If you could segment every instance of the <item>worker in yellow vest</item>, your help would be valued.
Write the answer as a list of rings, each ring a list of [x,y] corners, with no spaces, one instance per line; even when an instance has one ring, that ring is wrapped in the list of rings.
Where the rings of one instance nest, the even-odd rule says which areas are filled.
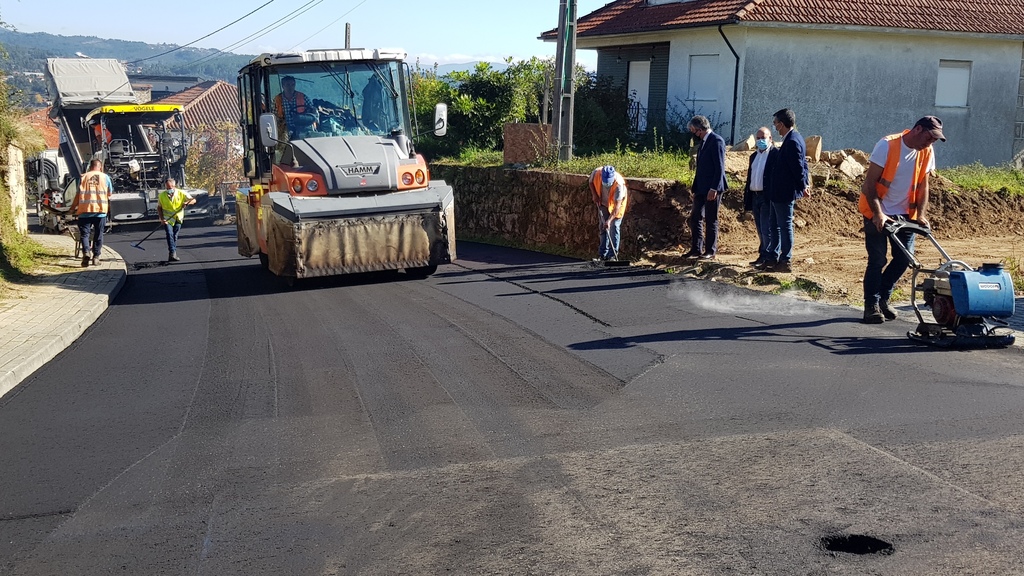
[[[92,160],[86,173],[79,180],[79,190],[72,202],[70,211],[77,217],[82,253],[81,267],[100,264],[106,215],[109,210],[109,199],[114,187],[109,176],[103,172],[103,162],[99,160]]]
[[[868,260],[863,282],[865,308],[863,323],[875,324],[896,319],[897,311],[891,306],[890,298],[896,284],[910,265],[909,259],[893,245],[891,260],[886,261],[890,239],[883,227],[888,220],[914,220],[926,226],[928,222],[926,214],[929,196],[929,175],[936,169],[932,145],[937,140],[945,141],[941,121],[935,116],[925,116],[916,122],[912,129],[882,138],[874,147],[859,200],[859,209],[864,218],[865,245],[868,253]],[[914,233],[902,230],[897,236],[910,253],[914,252]]]
[[[178,235],[184,216],[185,206],[195,204],[196,200],[184,190],[176,188],[176,180],[169,177],[166,181],[166,190],[161,191],[158,197],[158,214],[161,222],[164,226],[167,237],[168,252],[168,262],[181,260],[176,253],[176,247]]]
[[[610,260],[617,257],[620,244],[620,231],[622,219],[625,213],[628,201],[628,192],[624,178],[613,167],[609,165],[597,168],[593,171],[589,180],[589,185],[593,200],[598,210],[598,221],[600,238],[599,247],[599,260]]]

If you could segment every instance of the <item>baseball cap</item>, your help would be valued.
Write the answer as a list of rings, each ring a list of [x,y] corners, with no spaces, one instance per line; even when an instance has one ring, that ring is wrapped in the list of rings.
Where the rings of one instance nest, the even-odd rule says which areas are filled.
[[[947,141],[942,131],[942,123],[940,119],[934,116],[926,116],[923,117],[915,123],[915,127],[919,126],[923,127],[926,131],[930,132],[933,136],[942,141]]]
[[[616,173],[614,167],[609,165],[610,166],[604,166],[601,173],[602,177],[602,183],[606,185],[610,185],[614,180]]]

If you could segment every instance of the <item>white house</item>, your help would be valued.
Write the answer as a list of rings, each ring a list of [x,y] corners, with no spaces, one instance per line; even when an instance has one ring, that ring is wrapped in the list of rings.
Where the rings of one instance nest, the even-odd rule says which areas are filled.
[[[771,114],[782,108],[792,108],[803,135],[820,134],[827,149],[857,148],[869,150],[880,137],[910,127],[922,115],[936,115],[943,121],[947,142],[936,145],[938,165],[1024,163],[1024,0],[919,0],[915,2],[873,0],[616,0],[577,20],[577,48],[598,50],[597,74],[623,81],[636,101],[639,127],[656,127],[679,114],[695,111],[716,120],[727,141],[740,141],[761,126],[770,126]],[[556,30],[540,35],[544,40],[556,40]]]

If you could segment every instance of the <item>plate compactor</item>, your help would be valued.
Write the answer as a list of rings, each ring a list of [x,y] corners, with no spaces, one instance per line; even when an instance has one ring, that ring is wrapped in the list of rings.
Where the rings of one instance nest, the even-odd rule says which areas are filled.
[[[1015,340],[1015,335],[1004,320],[1014,314],[1015,303],[1012,279],[1000,263],[985,263],[977,271],[962,261],[951,259],[933,236],[930,228],[914,221],[891,221],[886,223],[885,228],[896,246],[908,257],[913,271],[911,281],[911,303],[919,322],[916,330],[908,332],[908,337],[915,341],[946,348],[990,348],[1011,346]],[[928,269],[908,250],[898,236],[901,231],[908,231],[928,239],[940,253],[942,261],[935,269]],[[918,296],[930,310],[935,322],[926,322],[918,305]]]

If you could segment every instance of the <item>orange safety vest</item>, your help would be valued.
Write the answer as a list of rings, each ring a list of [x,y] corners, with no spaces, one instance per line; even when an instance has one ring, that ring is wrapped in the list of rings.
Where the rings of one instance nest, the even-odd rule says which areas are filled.
[[[600,171],[595,171],[592,175],[591,186],[594,193],[594,201],[599,204],[601,200],[601,188],[602,184]],[[608,200],[608,209],[610,215],[615,208],[615,200],[618,190],[618,177],[613,182],[609,191]],[[622,201],[618,206],[618,210],[615,210],[614,217],[621,219],[624,215],[628,201],[628,189],[627,189]]]
[[[301,92],[296,91],[295,95],[296,107],[296,112],[301,114],[306,112],[306,106],[305,95]],[[283,94],[278,94],[275,98],[275,105],[282,119],[284,116]]]
[[[90,213],[100,214],[108,212],[110,191],[107,185],[107,175],[100,171],[89,171],[82,176],[78,193],[73,202],[76,215]]]
[[[108,130],[98,123],[94,125],[94,134],[97,141],[104,141],[109,144],[112,140],[112,136],[109,130]]]
[[[876,192],[879,200],[883,199],[888,192],[900,161],[901,145],[901,138],[910,131],[905,129],[902,133],[885,136],[889,147],[882,173],[876,185]],[[929,164],[933,148],[930,146],[920,151],[917,157],[912,181],[909,193],[909,215],[912,220],[917,218],[918,199],[927,183],[927,168]],[[861,193],[859,200],[859,210],[864,217],[869,219],[873,218],[873,212],[865,195]]]

